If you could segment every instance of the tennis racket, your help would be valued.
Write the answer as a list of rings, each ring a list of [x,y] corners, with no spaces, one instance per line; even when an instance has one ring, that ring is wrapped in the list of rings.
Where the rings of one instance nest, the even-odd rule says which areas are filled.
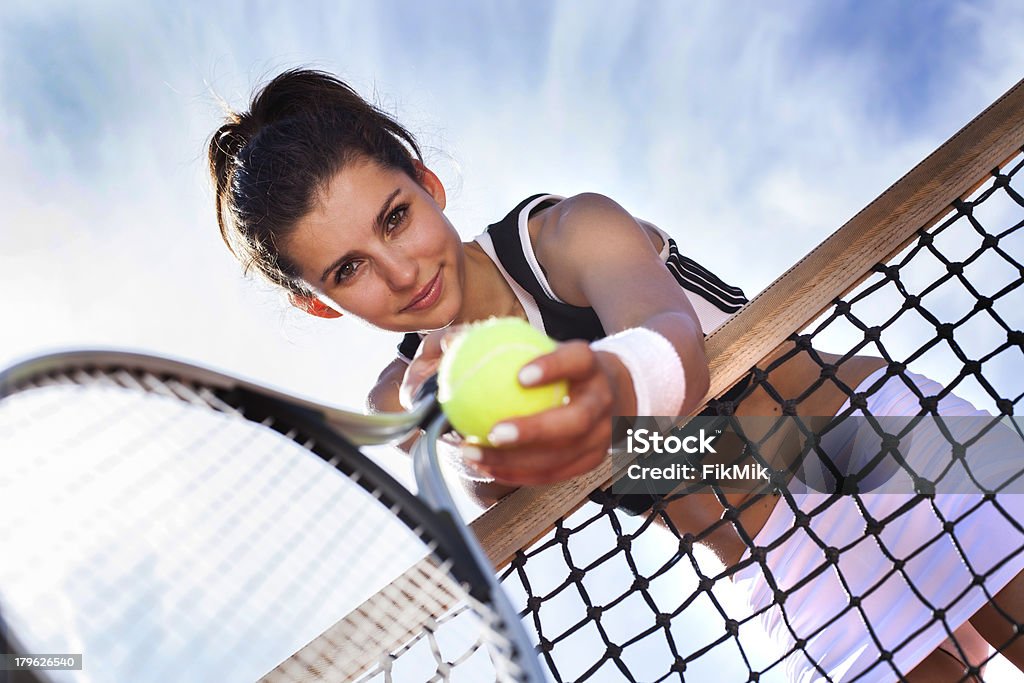
[[[147,355],[107,351],[75,351],[31,359],[0,374],[0,613],[22,648],[31,653],[82,653],[82,671],[47,671],[52,680],[139,681],[193,680],[348,681],[490,680],[536,682],[546,680],[518,616],[498,584],[488,560],[460,518],[440,472],[435,443],[447,425],[428,386],[408,413],[365,415],[327,407],[193,365]],[[417,497],[356,447],[397,441],[423,428],[426,433],[412,450]]]

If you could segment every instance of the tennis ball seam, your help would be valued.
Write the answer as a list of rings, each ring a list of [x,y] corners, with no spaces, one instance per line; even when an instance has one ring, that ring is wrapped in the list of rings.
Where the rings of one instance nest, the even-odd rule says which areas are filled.
[[[515,343],[513,344],[504,344],[489,351],[475,362],[470,368],[459,370],[460,381],[451,386],[451,392],[457,392],[468,381],[473,380],[476,374],[487,364],[491,362],[497,357],[501,355],[516,351],[524,350],[536,352],[539,351],[535,345],[523,343]],[[537,352],[537,356],[543,355],[545,352]],[[533,360],[529,361],[524,361],[523,367]]]
[[[568,393],[567,381],[563,380],[526,387],[517,381],[520,369],[556,349],[557,343],[525,321],[513,318],[491,320],[470,326],[458,336],[445,351],[438,369],[439,381],[438,398],[451,423],[469,442],[487,444],[488,431],[500,420],[534,413],[563,404]]]

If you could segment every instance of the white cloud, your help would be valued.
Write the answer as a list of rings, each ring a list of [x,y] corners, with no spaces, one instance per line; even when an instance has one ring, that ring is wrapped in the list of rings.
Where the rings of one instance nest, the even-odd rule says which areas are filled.
[[[903,128],[895,114],[862,101],[875,93],[879,55],[808,51],[816,5],[792,5],[784,15],[759,6],[614,4],[599,11],[569,2],[534,11],[543,22],[510,21],[518,6],[488,6],[469,19],[454,5],[404,18],[422,24],[419,38],[387,8],[354,3],[302,13],[268,6],[256,12],[244,3],[162,10],[114,3],[93,12],[19,7],[0,19],[1,30],[57,38],[63,25],[86,54],[61,56],[54,68],[81,61],[73,91],[54,91],[44,78],[29,79],[15,68],[47,45],[20,43],[26,54],[2,54],[4,88],[24,88],[27,102],[50,103],[52,111],[26,111],[18,99],[3,104],[3,200],[11,217],[0,237],[9,262],[4,278],[6,318],[22,321],[5,340],[5,358],[54,343],[119,342],[180,352],[219,362],[354,405],[376,374],[368,366],[388,362],[390,338],[347,323],[331,326],[296,321],[277,296],[242,283],[219,244],[202,167],[203,144],[219,116],[211,90],[242,107],[252,86],[285,66],[308,62],[335,69],[419,131],[446,181],[462,188],[452,194],[450,214],[465,236],[473,235],[528,193],[602,191],[671,231],[698,257],[753,293],[894,180],[1009,83],[1024,59],[1011,36],[1022,15],[1008,7],[973,6],[961,11],[962,29],[985,35],[983,54],[963,54],[941,102],[922,101],[920,110],[949,109],[925,130]],[[64,128],[42,129],[39,122],[69,120],[60,98],[69,95],[94,126],[78,138]],[[349,382],[323,381],[320,367],[347,368]],[[512,29],[480,34],[472,22]],[[37,292],[48,304],[40,307],[25,292]],[[750,241],[758,243],[758,258],[750,262]],[[375,362],[349,364],[349,355]]]

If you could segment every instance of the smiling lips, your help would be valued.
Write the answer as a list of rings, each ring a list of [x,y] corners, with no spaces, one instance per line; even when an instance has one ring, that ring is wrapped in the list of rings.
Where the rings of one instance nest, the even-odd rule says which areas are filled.
[[[420,291],[409,305],[402,309],[402,312],[420,311],[429,308],[435,304],[439,298],[442,290],[441,271],[439,270],[432,280]]]

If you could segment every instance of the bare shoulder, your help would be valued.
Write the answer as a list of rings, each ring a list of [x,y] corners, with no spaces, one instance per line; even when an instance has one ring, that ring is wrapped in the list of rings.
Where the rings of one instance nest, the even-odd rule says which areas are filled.
[[[531,234],[534,238],[535,248],[561,244],[567,240],[578,239],[585,236],[595,225],[620,224],[632,229],[637,223],[625,209],[612,199],[604,195],[596,193],[583,193],[566,198],[531,218],[530,224]]]
[[[595,193],[584,193],[570,197],[531,217],[529,227],[530,234],[536,256],[555,292],[568,303],[584,305],[585,298],[579,289],[582,274],[587,269],[593,270],[597,266],[619,265],[624,268],[631,268],[643,263],[654,263],[659,258],[660,237],[656,231],[644,225],[610,197]]]

